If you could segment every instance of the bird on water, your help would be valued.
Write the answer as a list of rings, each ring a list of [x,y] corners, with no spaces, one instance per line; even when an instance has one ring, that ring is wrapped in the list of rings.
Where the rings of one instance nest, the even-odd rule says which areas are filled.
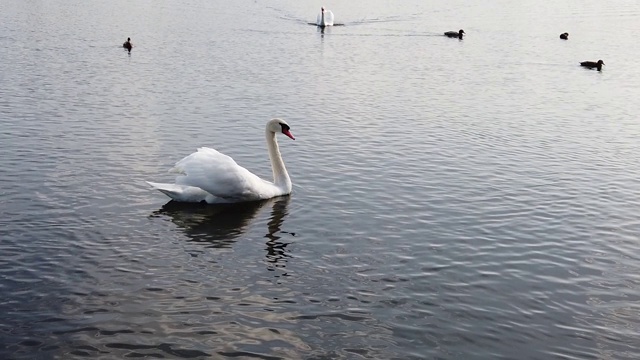
[[[566,32],[561,34],[560,34],[559,38],[564,40],[568,40],[569,35],[570,34]]]
[[[316,25],[321,28],[325,28],[327,26],[333,26],[334,24],[334,16],[332,11],[328,10],[323,7],[321,7],[321,11],[319,15],[318,13]]]
[[[266,142],[274,180],[272,182],[264,180],[238,164],[230,157],[219,152],[214,149],[205,147],[198,148],[197,151],[177,162],[170,171],[177,174],[175,184],[165,183],[146,182],[151,186],[168,196],[175,201],[182,202],[231,203],[263,200],[290,194],[292,190],[292,183],[279,150],[276,134],[282,134],[294,140],[290,127],[284,120],[277,118],[268,121],[265,128]]]
[[[585,61],[580,63],[581,66],[586,67],[591,69],[595,68],[599,71],[601,71],[604,64],[603,60],[598,60],[597,62],[591,61]]]
[[[464,30],[460,29],[459,31],[449,31],[444,33],[445,36],[452,38],[456,38],[463,39],[463,34],[465,34]]]
[[[127,38],[127,41],[122,44],[123,48],[128,49],[126,50],[131,51],[132,47],[132,45],[130,41],[130,38]]]

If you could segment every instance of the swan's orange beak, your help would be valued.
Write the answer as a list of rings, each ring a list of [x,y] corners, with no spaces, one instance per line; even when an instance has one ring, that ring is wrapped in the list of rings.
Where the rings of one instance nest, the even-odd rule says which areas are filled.
[[[284,130],[281,132],[293,140],[295,140],[294,136],[293,136],[289,130]]]

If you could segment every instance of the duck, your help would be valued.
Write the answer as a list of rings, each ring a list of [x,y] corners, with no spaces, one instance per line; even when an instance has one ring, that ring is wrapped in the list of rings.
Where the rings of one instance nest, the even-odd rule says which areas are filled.
[[[214,204],[246,202],[264,200],[290,194],[292,190],[292,183],[279,150],[276,134],[282,134],[294,140],[289,124],[282,119],[274,118],[267,122],[265,129],[266,142],[273,175],[273,182],[265,180],[239,165],[230,157],[211,148],[205,147],[198,148],[197,151],[177,162],[169,172],[178,174],[174,184],[149,182],[146,183],[178,202],[185,202]]]
[[[460,29],[459,31],[448,31],[443,34],[446,36],[452,38],[456,38],[463,39],[463,34],[465,34],[464,30]]]
[[[123,48],[128,49],[126,50],[131,51],[132,47],[132,45],[130,41],[130,38],[127,38],[127,41],[122,44]]]
[[[564,40],[568,40],[569,35],[570,34],[566,32],[561,34],[560,34],[559,38]]]
[[[596,68],[597,68],[598,71],[601,71],[603,65],[605,65],[606,64],[602,61],[604,60],[598,60],[597,62],[591,61],[585,61],[580,63],[581,66],[586,67],[591,69]]]

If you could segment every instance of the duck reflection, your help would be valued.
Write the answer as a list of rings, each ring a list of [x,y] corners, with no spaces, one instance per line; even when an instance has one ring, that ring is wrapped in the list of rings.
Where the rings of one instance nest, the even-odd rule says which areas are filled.
[[[200,243],[212,248],[228,248],[246,231],[248,226],[264,207],[271,206],[272,210],[268,226],[267,256],[269,263],[277,263],[281,259],[288,256],[284,252],[288,243],[284,243],[280,240],[283,233],[294,236],[295,234],[280,231],[285,217],[288,213],[287,208],[290,200],[290,196],[283,196],[262,201],[231,204],[221,204],[217,205],[186,203],[170,201],[152,214],[157,217],[167,217],[187,235],[190,241]]]

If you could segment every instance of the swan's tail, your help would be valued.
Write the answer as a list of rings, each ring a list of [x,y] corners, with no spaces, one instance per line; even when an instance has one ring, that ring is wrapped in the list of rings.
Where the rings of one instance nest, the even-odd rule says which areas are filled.
[[[146,181],[146,183],[163,193],[172,199],[176,201],[185,202],[195,202],[208,201],[207,197],[212,197],[209,193],[197,187],[183,185],[162,183],[158,183],[150,182]]]

